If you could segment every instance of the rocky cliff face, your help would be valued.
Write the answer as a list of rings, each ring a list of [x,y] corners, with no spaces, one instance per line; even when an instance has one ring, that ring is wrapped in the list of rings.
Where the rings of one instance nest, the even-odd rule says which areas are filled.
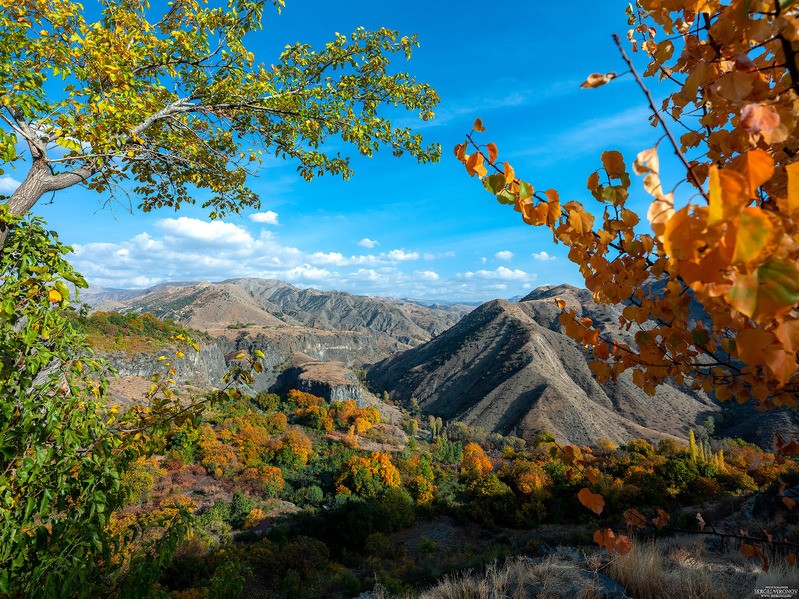
[[[615,384],[598,385],[588,367],[588,357],[583,348],[562,333],[557,318],[559,311],[551,299],[556,295],[579,307],[585,315],[613,327],[616,317],[612,308],[606,312],[591,301],[589,292],[566,286],[538,290],[518,303],[495,300],[481,306],[463,318],[458,324],[431,341],[378,363],[368,370],[368,379],[375,387],[389,390],[393,400],[407,401],[416,396],[423,410],[450,419],[455,419],[493,431],[529,438],[545,428],[565,443],[592,443],[603,437],[620,443],[636,437],[656,439],[666,436],[686,437],[688,428],[718,408],[705,396],[687,393],[672,387],[664,387],[651,399],[633,384],[630,377],[624,376]]]
[[[293,388],[325,398],[328,402],[337,401],[354,400],[359,407],[375,407],[380,412],[382,420],[391,424],[397,424],[401,422],[401,412],[377,398],[363,386],[354,373],[340,362],[317,361],[302,353],[296,353],[291,356],[290,365],[282,375],[278,384],[286,388]]]
[[[219,386],[222,378],[227,371],[226,359],[217,344],[201,344],[199,353],[192,349],[184,350],[184,357],[180,359],[174,358],[174,350],[165,350],[161,352],[136,354],[120,353],[110,354],[104,357],[116,368],[119,377],[134,376],[149,379],[154,373],[163,371],[163,363],[158,361],[158,356],[165,355],[176,372],[173,378],[179,383],[192,383],[198,386],[210,387]]]

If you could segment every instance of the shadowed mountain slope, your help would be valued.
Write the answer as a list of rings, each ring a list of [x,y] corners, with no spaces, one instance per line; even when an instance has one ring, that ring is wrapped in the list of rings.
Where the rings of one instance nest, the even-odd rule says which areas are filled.
[[[585,444],[604,438],[622,442],[637,437],[655,439],[671,436],[685,438],[689,427],[718,409],[706,396],[690,394],[668,386],[663,386],[655,397],[649,397],[632,383],[631,377],[623,375],[617,383],[598,385],[588,367],[589,358],[584,349],[562,333],[554,297],[565,299],[569,305],[610,329],[617,329],[617,307],[606,310],[592,302],[589,291],[563,285],[537,289],[517,303],[495,300],[482,305],[466,316],[457,324],[429,342],[373,365],[368,374],[371,383],[390,392],[393,400],[408,401],[415,396],[424,411],[504,434],[512,434],[529,439],[542,429],[550,430],[561,441]]]

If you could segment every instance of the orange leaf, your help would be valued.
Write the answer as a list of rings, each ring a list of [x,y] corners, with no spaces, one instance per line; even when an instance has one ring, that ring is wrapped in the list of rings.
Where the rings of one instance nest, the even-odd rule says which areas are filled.
[[[557,191],[553,189],[544,191],[548,201],[548,206],[546,218],[546,224],[550,226],[554,225],[560,217],[561,213],[561,205],[559,199],[559,195]],[[593,223],[593,216],[592,221]]]
[[[587,488],[583,488],[578,493],[578,498],[582,505],[599,515],[604,510],[604,499],[602,495],[593,493]]]
[[[619,535],[616,540],[615,549],[621,556],[625,555],[631,551],[632,547],[632,542],[628,537],[623,535]]]
[[[504,170],[504,175],[507,183],[511,183],[514,179],[515,175],[515,172],[512,166],[507,162],[503,162]]]
[[[740,102],[752,91],[754,84],[754,75],[737,71],[732,71],[721,75],[710,87],[711,90],[723,98],[735,102]]]
[[[555,301],[557,306],[560,310],[564,310],[566,306],[566,302],[563,299],[559,298],[555,298]]]
[[[692,213],[691,206],[686,206],[676,212],[666,221],[661,238],[664,249],[672,260],[682,260],[697,261],[699,257],[699,248],[705,244],[703,233],[706,227],[705,215],[706,211],[701,208],[696,208]]]
[[[771,345],[764,351],[764,362],[780,385],[786,385],[797,371],[796,353],[785,351],[780,345]]]
[[[591,89],[596,88],[606,84],[616,77],[616,72],[610,72],[605,74],[595,73],[590,74],[585,81],[581,84],[580,88]]]
[[[473,129],[479,132],[483,132],[485,131],[485,127],[484,127],[481,119],[477,118],[474,122],[473,127]]]
[[[739,331],[735,341],[737,357],[749,366],[753,368],[764,363],[765,359],[765,348],[775,342],[775,338],[772,332],[759,328],[750,328]]]
[[[760,547],[747,543],[743,543],[740,548],[740,551],[745,557],[750,558],[755,556],[760,553]]]
[[[599,175],[596,171],[590,175],[587,181],[586,187],[590,192],[596,190],[599,184]]]
[[[596,530],[593,536],[593,538],[594,542],[598,544],[600,548],[604,546],[605,541],[604,540],[604,535],[603,531],[599,530]]]
[[[773,106],[766,106],[759,104],[748,104],[741,109],[740,118],[740,126],[747,131],[751,133],[758,133],[764,131],[771,131],[777,128],[780,124],[780,116]]]
[[[794,211],[799,209],[799,162],[794,162],[785,166],[788,182],[787,192],[788,198],[788,209],[789,213],[793,213]]]
[[[462,162],[465,162],[465,157],[466,143],[462,144],[455,144],[454,151],[456,158]]]
[[[591,214],[586,212],[581,206],[577,205],[572,209],[568,209],[568,222],[574,231],[581,234],[591,231],[594,222],[594,218]],[[568,204],[578,204],[575,202],[571,202]]]
[[[483,164],[483,155],[479,152],[474,152],[473,154],[469,155],[466,164],[466,168],[468,173],[472,176],[479,173],[478,168]]]
[[[612,553],[613,549],[615,548],[617,541],[615,533],[610,529],[606,529],[604,535],[605,544],[604,545],[608,553]]]
[[[647,524],[646,518],[635,508],[631,508],[624,512],[623,517],[624,515],[625,520],[628,530],[631,530],[635,527],[642,528],[646,528]]]
[[[670,519],[669,514],[662,509],[658,508],[656,517],[651,520],[658,531],[659,530],[665,527]]]
[[[774,162],[772,157],[765,151],[761,149],[757,149],[746,152],[731,162],[731,167],[741,173],[749,184],[749,195],[751,199],[757,197],[757,189],[766,182],[773,176],[774,170]]]
[[[792,510],[796,505],[796,501],[791,498],[787,497],[782,497],[783,502],[789,510]]]
[[[601,159],[604,167],[610,177],[619,178],[618,177],[626,172],[626,166],[621,152],[612,150],[602,152]]]
[[[795,319],[791,320],[787,320],[780,324],[773,332],[782,345],[785,350],[794,353],[799,352],[799,319]]]
[[[492,142],[487,144],[486,148],[488,152],[488,158],[489,162],[493,163],[496,159],[498,155],[498,149],[496,145]]]

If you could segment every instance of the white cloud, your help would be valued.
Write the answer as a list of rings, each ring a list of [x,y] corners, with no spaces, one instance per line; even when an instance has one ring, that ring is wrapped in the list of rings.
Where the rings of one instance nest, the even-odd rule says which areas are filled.
[[[530,254],[534,260],[541,261],[551,261],[556,260],[556,257],[548,254],[546,251],[542,251],[535,253]]]
[[[260,212],[249,215],[249,219],[254,222],[259,223],[271,225],[278,225],[278,213],[270,210],[265,212]]]
[[[13,193],[21,184],[21,182],[7,175],[0,177],[0,194],[9,195]]]
[[[370,249],[380,245],[378,241],[370,239],[366,237],[357,242],[357,245]]]
[[[385,254],[380,254],[386,256],[389,260],[396,261],[413,261],[417,260],[421,257],[418,252],[407,252],[402,249],[394,249]]]
[[[246,245],[251,244],[253,240],[248,231],[236,225],[218,220],[212,221],[207,221],[186,217],[180,217],[176,219],[169,218],[158,221],[155,225],[158,229],[173,237],[186,239],[211,245]]]
[[[158,220],[154,230],[143,232],[117,243],[100,242],[74,245],[73,265],[94,285],[117,288],[142,288],[169,281],[218,281],[240,277],[252,277],[284,280],[296,285],[341,290],[370,295],[424,298],[444,298],[467,301],[493,299],[522,291],[522,286],[535,280],[535,274],[502,266],[496,269],[462,273],[448,272],[442,268],[420,267],[421,252],[397,248],[382,253],[351,256],[334,251],[307,252],[284,243],[273,230],[261,229],[256,236],[242,226],[219,221],[205,221],[183,217]]]
[[[479,270],[474,272],[470,271],[463,274],[464,278],[471,279],[476,278],[486,280],[519,281],[521,282],[535,280],[538,276],[534,273],[528,273],[519,269],[511,269],[501,266],[496,269],[491,271],[487,270]]]
[[[513,252],[506,250],[502,250],[504,251],[499,251],[495,253],[495,259],[505,261],[510,261],[514,256]]]
[[[440,278],[439,274],[434,271],[429,270],[425,271],[417,271],[414,273],[421,278],[426,280],[435,281],[439,280]]]

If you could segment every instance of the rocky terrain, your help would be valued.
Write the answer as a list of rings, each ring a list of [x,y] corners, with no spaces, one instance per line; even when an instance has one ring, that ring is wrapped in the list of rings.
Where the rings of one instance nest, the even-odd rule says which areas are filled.
[[[170,318],[187,327],[206,332],[217,341],[203,347],[198,357],[190,349],[183,360],[175,360],[178,381],[207,386],[218,385],[231,359],[239,353],[260,350],[266,355],[264,372],[257,375],[250,391],[255,392],[286,385],[286,379],[281,377],[292,364],[292,356],[301,355],[312,361],[339,362],[337,373],[347,372],[354,379],[352,397],[358,399],[368,394],[348,367],[374,362],[429,340],[459,320],[473,306],[437,303],[432,308],[416,301],[358,296],[349,293],[298,288],[280,281],[257,279],[233,279],[218,283],[198,282],[167,283],[139,291],[90,288],[80,298],[95,311],[150,312],[161,318]],[[108,355],[119,371],[120,379],[111,389],[118,397],[139,394],[149,386],[148,379],[158,368],[157,355],[133,355]],[[317,380],[316,391],[327,397],[329,389],[342,388],[334,382],[323,393]]]
[[[368,370],[368,379],[375,387],[389,391],[392,400],[403,402],[415,397],[424,411],[452,420],[458,420],[496,432],[530,438],[545,428],[563,442],[590,444],[603,437],[621,443],[634,437],[657,439],[667,436],[687,437],[688,428],[719,409],[707,397],[664,385],[655,397],[649,397],[632,383],[631,377],[623,375],[617,383],[597,384],[588,367],[588,356],[581,346],[563,334],[557,318],[559,311],[552,299],[559,296],[580,312],[611,329],[618,326],[615,308],[604,310],[592,302],[588,291],[564,285],[537,289],[517,303],[495,300],[482,305],[450,329],[431,341],[375,364]]]
[[[91,290],[83,299],[97,310],[152,313],[208,333],[216,342],[205,343],[199,356],[190,351],[176,364],[178,380],[206,388],[218,384],[230,361],[240,352],[264,351],[265,368],[248,391],[254,392],[295,387],[333,400],[353,397],[362,405],[383,405],[358,379],[353,370],[371,362],[368,372],[370,388],[388,391],[392,400],[401,403],[416,398],[423,410],[448,420],[458,420],[496,432],[530,438],[545,428],[565,442],[590,444],[604,437],[620,443],[638,436],[656,440],[665,436],[686,437],[687,431],[713,414],[721,434],[745,438],[768,448],[776,429],[788,435],[796,428],[792,414],[781,410],[758,416],[745,406],[721,411],[707,396],[668,386],[661,387],[655,397],[648,397],[625,375],[615,384],[598,385],[588,368],[589,358],[583,348],[563,334],[554,300],[556,296],[628,342],[629,334],[618,327],[619,308],[596,306],[589,291],[566,285],[541,287],[515,302],[495,300],[479,306],[356,296],[348,293],[297,288],[279,281],[234,278],[220,283],[169,283],[141,291]],[[140,393],[158,367],[155,355],[111,356],[121,375],[111,389],[120,397]],[[392,422],[399,417],[394,413],[383,416]]]

